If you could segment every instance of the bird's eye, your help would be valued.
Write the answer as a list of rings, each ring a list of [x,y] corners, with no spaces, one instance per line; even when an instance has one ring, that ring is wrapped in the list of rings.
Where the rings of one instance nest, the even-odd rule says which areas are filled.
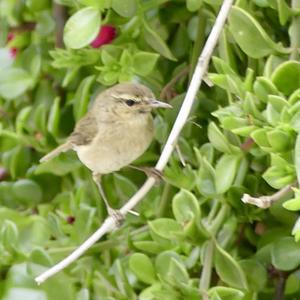
[[[129,106],[133,106],[135,103],[135,101],[133,100],[126,100],[125,103]]]

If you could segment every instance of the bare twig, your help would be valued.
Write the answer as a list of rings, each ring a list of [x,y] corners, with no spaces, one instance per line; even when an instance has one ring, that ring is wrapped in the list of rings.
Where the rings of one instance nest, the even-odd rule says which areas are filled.
[[[19,32],[32,31],[35,29],[36,25],[36,23],[32,22],[25,22],[18,26],[12,27],[11,26],[11,31],[14,32],[21,33]]]
[[[268,208],[275,202],[281,199],[292,191],[293,184],[292,184],[283,188],[277,192],[272,195],[268,196],[253,197],[248,194],[244,194],[241,200],[243,201],[241,202],[252,204],[264,209]]]
[[[233,0],[224,0],[218,16],[201,54],[199,58],[190,84],[186,95],[174,125],[159,159],[155,167],[157,170],[162,171],[166,165],[174,149],[176,142],[181,131],[187,121],[189,115],[196,95],[206,71],[213,51],[217,43],[220,34],[223,28],[233,2]],[[69,256],[39,276],[35,278],[36,282],[39,284],[43,282],[47,279],[65,268],[79,257],[90,247],[105,234],[115,229],[116,225],[114,220],[112,217],[108,217],[101,226],[100,228]],[[139,203],[155,183],[155,179],[151,176],[137,192],[120,210],[121,214],[125,215]]]
[[[169,101],[172,97],[173,99],[173,87],[182,77],[186,76],[189,72],[190,67],[189,65],[185,67],[184,67],[179,73],[168,82],[162,90],[160,94],[160,99],[163,99]]]
[[[58,48],[62,48],[64,47],[63,36],[63,32],[65,23],[67,19],[67,11],[65,7],[59,4],[55,3],[53,5],[53,15],[55,19],[56,23],[55,40],[55,46]]]
[[[286,283],[287,278],[289,274],[290,273],[281,271],[279,275],[278,282],[276,286],[275,294],[274,296],[274,300],[284,300],[284,294]]]
[[[247,138],[245,142],[240,145],[240,148],[243,150],[247,152],[250,151],[250,150],[255,143],[253,139],[251,138]]]

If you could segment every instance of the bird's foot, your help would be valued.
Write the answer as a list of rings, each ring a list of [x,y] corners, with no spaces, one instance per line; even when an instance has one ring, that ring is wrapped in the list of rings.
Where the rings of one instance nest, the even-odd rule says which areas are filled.
[[[149,177],[153,177],[155,179],[156,183],[157,184],[158,184],[163,180],[163,176],[162,172],[153,167],[144,167],[144,171],[147,176]]]
[[[124,219],[124,215],[118,210],[114,209],[110,207],[107,207],[107,211],[110,217],[111,216],[115,222],[115,224],[117,228],[121,227],[122,223],[123,225]]]
[[[163,180],[163,176],[162,172],[153,167],[136,167],[143,172],[149,177],[151,177],[155,179],[155,184],[158,185]]]

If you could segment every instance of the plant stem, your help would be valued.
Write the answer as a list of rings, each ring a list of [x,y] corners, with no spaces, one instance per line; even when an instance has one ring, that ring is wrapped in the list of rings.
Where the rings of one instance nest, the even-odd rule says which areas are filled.
[[[67,19],[67,11],[65,7],[59,4],[55,3],[53,5],[53,15],[56,22],[56,27],[55,38],[56,38],[55,42],[55,46],[58,48],[62,48],[64,47],[63,36],[64,26]]]
[[[211,223],[214,218],[219,207],[219,201],[216,199],[215,198],[212,205],[212,209],[211,207],[209,214],[207,218],[207,223],[210,224],[211,224]]]
[[[227,205],[223,204],[217,215],[214,219],[210,226],[210,223],[209,226],[209,231],[213,237],[214,236],[215,236],[222,224],[223,223],[226,216],[228,212],[229,208]]]
[[[169,198],[170,191],[171,189],[171,185],[168,183],[166,183],[163,190],[160,202],[156,213],[157,217],[161,217],[164,216],[170,199]]]
[[[214,250],[214,244],[213,240],[209,240],[207,244],[205,249],[204,258],[204,262],[201,274],[199,285],[201,292],[206,293],[210,286],[211,277],[212,269],[213,258]]]
[[[253,197],[248,194],[244,194],[241,200],[242,200],[242,202],[251,204],[264,209],[268,208],[275,202],[281,199],[292,191],[292,187],[294,186],[294,183],[283,188],[272,195],[268,196]]]
[[[190,66],[189,65],[185,67],[184,68],[168,82],[162,90],[160,94],[160,99],[169,100],[170,100],[171,97],[169,97],[170,92],[175,84],[183,77],[187,74],[189,73]]]
[[[293,18],[289,29],[290,39],[290,45],[292,49],[292,51],[290,55],[290,59],[292,60],[296,60],[299,58],[300,38],[300,17],[298,13],[297,15],[293,16]],[[300,9],[300,1],[298,0],[292,0],[291,2],[291,6],[292,10],[296,11]]]
[[[278,279],[278,283],[276,287],[275,296],[274,300],[283,300],[284,298],[284,292],[286,281],[287,280],[283,277],[281,277]]]
[[[197,34],[197,38],[194,45],[191,58],[191,66],[189,70],[189,79],[191,80],[193,73],[195,69],[200,52],[203,47],[205,39],[205,31],[206,27],[207,19],[203,11],[203,10],[202,6],[199,10],[198,15],[198,23]]]

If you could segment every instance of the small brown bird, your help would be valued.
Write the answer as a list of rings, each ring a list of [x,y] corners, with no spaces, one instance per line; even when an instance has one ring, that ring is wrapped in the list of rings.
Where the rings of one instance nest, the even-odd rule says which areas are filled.
[[[170,105],[156,100],[151,90],[144,85],[132,83],[122,83],[114,86],[106,90],[98,95],[90,110],[87,113],[77,124],[74,130],[65,143],[58,147],[48,154],[41,158],[40,162],[47,161],[61,153],[73,149],[77,154],[82,163],[92,171],[94,180],[105,203],[109,214],[115,216],[119,213],[111,208],[106,198],[100,182],[101,175],[117,171],[123,167],[128,165],[146,151],[152,140],[154,131],[153,120],[151,113],[152,108],[170,108]]]

